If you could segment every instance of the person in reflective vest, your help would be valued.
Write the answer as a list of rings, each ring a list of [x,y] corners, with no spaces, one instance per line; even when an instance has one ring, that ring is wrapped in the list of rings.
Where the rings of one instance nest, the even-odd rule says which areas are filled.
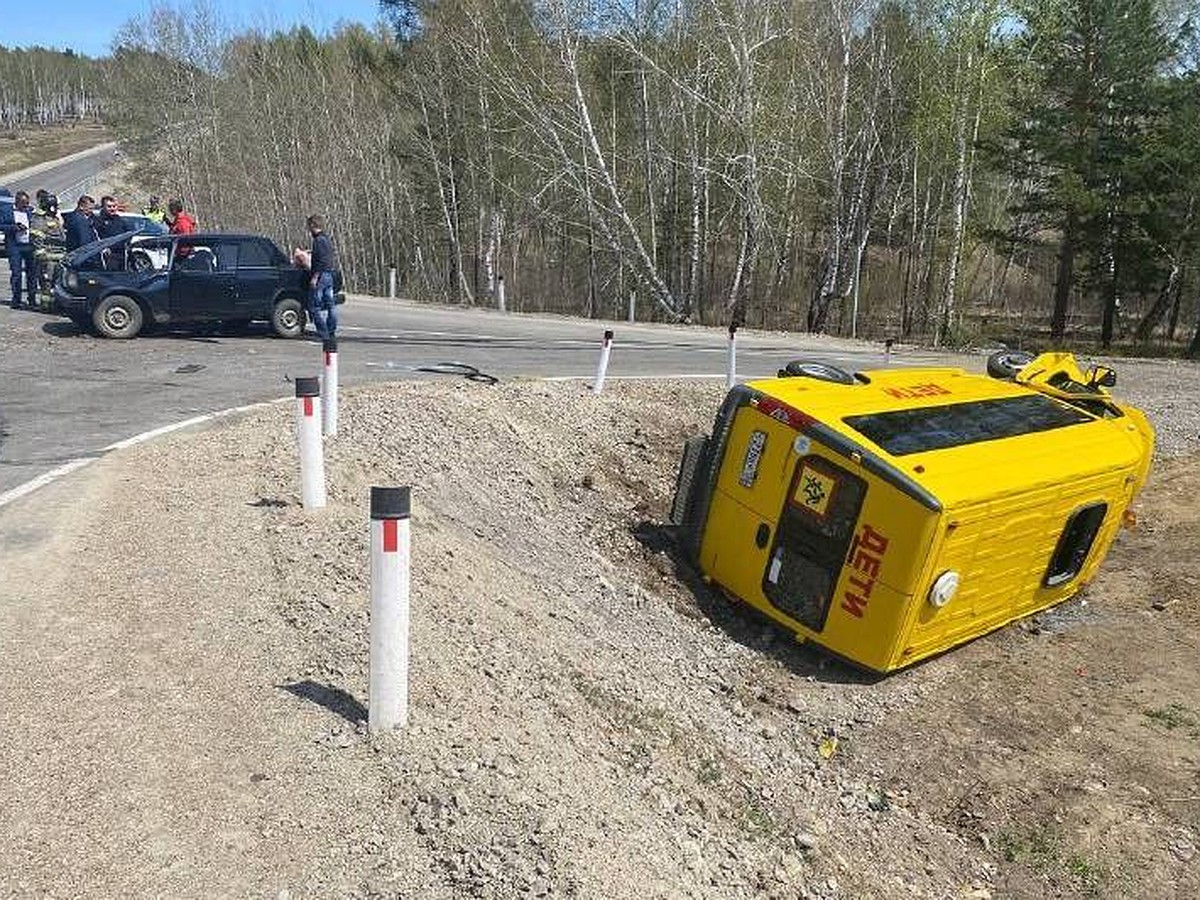
[[[146,218],[158,224],[164,224],[166,216],[166,211],[162,208],[160,198],[156,195],[151,195],[148,200],[147,206],[143,208],[142,213]]]

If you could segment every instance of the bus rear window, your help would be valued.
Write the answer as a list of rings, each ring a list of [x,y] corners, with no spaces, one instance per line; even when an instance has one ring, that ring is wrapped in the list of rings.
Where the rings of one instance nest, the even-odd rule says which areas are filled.
[[[899,410],[847,417],[844,422],[894,457],[1040,432],[1093,421],[1088,414],[1039,394],[1027,396],[993,399],[932,407]]]

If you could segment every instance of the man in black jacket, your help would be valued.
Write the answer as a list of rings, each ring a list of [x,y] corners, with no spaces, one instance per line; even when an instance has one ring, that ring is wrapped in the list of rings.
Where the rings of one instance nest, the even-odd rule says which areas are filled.
[[[334,273],[338,268],[338,260],[330,238],[325,232],[324,217],[312,214],[306,222],[312,238],[310,273],[310,315],[317,332],[322,340],[334,339],[337,326],[336,299],[334,288]]]
[[[111,196],[104,196],[101,200],[101,213],[94,221],[96,234],[99,239],[104,239],[134,230],[119,214],[117,200]]]

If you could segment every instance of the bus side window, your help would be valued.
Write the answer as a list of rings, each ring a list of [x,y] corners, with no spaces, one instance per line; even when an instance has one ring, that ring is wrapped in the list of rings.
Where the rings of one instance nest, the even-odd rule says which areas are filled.
[[[1043,581],[1044,587],[1054,587],[1070,581],[1078,575],[1085,563],[1108,509],[1107,504],[1102,502],[1082,507],[1074,512],[1068,521],[1060,538]]]

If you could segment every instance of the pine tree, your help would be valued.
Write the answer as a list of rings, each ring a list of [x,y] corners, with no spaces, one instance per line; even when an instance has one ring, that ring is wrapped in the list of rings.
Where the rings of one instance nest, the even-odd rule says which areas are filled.
[[[1051,340],[1062,341],[1072,288],[1078,284],[1098,292],[1103,300],[1102,344],[1110,345],[1122,288],[1143,285],[1153,270],[1154,242],[1143,221],[1149,203],[1145,161],[1149,134],[1160,114],[1161,75],[1174,50],[1158,18],[1154,0],[1026,0],[1016,6],[1021,27],[1013,46],[1024,61],[1022,81],[1030,87],[1017,95],[1009,137],[1015,173],[1026,189],[1014,212],[1036,225],[1059,233],[1058,271],[1051,322]]]

